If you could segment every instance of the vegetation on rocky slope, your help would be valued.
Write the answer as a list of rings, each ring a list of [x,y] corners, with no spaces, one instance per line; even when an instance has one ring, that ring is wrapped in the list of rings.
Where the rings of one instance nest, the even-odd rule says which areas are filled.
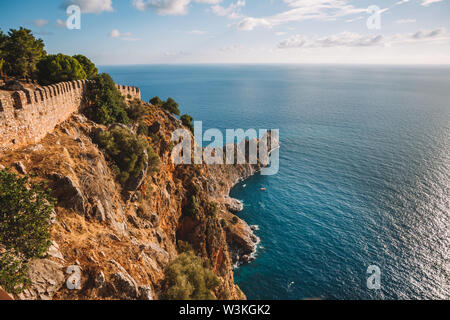
[[[127,106],[124,98],[117,89],[114,80],[107,74],[103,73],[96,77],[93,84],[91,85],[90,98],[92,104],[91,107],[86,110],[86,115],[91,119],[97,123],[107,125],[115,123],[129,124],[130,120],[126,111]]]
[[[53,210],[53,200],[44,186],[30,182],[27,176],[21,178],[8,170],[6,169],[0,171],[0,285],[10,292],[17,293],[23,291],[30,282],[26,274],[27,268],[27,263],[30,259],[43,257],[46,253],[50,245],[50,217]]]
[[[211,300],[217,298],[213,295],[213,291],[220,283],[218,277],[208,268],[204,266],[201,259],[195,255],[193,251],[187,251],[178,256],[176,259],[169,264],[165,272],[166,276],[167,292],[166,290],[165,298],[171,300]]]
[[[115,166],[115,170],[121,183],[125,183],[130,178],[136,178],[148,167],[149,172],[155,172],[158,168],[159,159],[145,139],[137,136],[130,130],[122,127],[117,126],[107,131],[99,132],[96,138],[96,141],[99,145],[114,162]]]

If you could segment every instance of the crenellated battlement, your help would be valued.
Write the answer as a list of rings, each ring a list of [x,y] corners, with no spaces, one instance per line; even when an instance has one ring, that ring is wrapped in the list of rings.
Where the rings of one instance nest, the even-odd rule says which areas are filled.
[[[7,92],[0,96],[0,112],[11,112],[11,110],[31,109],[34,106],[41,107],[50,106],[56,102],[66,101],[70,101],[78,96],[82,96],[88,88],[89,80],[77,80],[79,81],[64,82],[56,84],[37,88],[36,90],[24,89],[9,94]]]
[[[47,134],[53,131],[56,126],[69,118],[72,114],[81,110],[87,105],[87,94],[89,90],[89,84],[93,81],[85,80],[76,80],[78,81],[64,82],[47,86],[39,87],[35,90],[25,89],[13,92],[4,91],[0,91],[0,150],[11,149],[15,149],[30,144],[36,143],[40,140]],[[135,87],[116,85],[123,96],[127,99],[140,99],[141,95],[140,90]]]
[[[125,98],[130,99],[141,99],[141,93],[139,88],[131,86],[117,85],[116,86],[117,88]]]

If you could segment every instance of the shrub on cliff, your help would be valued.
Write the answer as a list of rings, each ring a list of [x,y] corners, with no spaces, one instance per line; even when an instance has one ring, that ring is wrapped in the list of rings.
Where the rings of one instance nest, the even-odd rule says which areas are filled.
[[[72,57],[74,58],[82,65],[83,69],[86,74],[86,78],[89,79],[94,79],[98,74],[98,70],[95,65],[91,60],[86,57],[82,55],[76,55]]]
[[[60,82],[67,81],[86,79],[87,77],[82,65],[76,59],[66,55],[62,54],[58,54],[56,55],[48,55],[37,64],[37,76],[38,80],[41,85],[47,85]]]
[[[50,196],[48,190],[45,190],[44,186],[36,184],[30,182],[28,177],[21,178],[10,172],[6,169],[0,171],[0,246],[5,248],[7,252],[0,252],[0,285],[10,292],[14,293],[19,292],[24,289],[28,282],[25,274],[27,262],[31,259],[43,257],[46,253],[50,245],[50,216],[53,210],[54,205],[54,201]]]
[[[137,178],[147,165],[150,173],[158,169],[159,159],[145,139],[137,136],[126,128],[116,127],[113,129],[99,133],[96,140],[100,147],[104,149],[106,153],[114,162],[116,166],[118,176],[121,183],[124,183],[131,177]],[[147,153],[148,157],[144,154]]]
[[[44,42],[40,39],[36,39],[32,33],[32,31],[21,27],[20,29],[11,29],[8,33],[8,35],[0,34],[0,59],[4,59],[3,71],[10,76],[23,77],[27,76],[31,77],[36,70],[37,63],[46,55],[46,51],[44,49]]]
[[[176,115],[180,115],[179,105],[178,104],[174,99],[170,98],[169,98],[162,104],[162,108]]]
[[[126,110],[128,116],[132,121],[137,122],[141,120],[144,116],[148,115],[149,111],[147,107],[143,104],[141,100],[137,99],[135,99],[129,103],[129,105]]]
[[[155,106],[160,106],[164,103],[163,102],[158,96],[153,97],[155,98],[150,99],[149,103],[150,101],[150,105],[151,104]]]
[[[86,109],[87,116],[97,123],[108,125],[109,124],[118,123],[122,123],[126,124],[130,121],[126,111],[126,104],[124,99],[118,90],[112,78],[107,74],[103,73],[95,77],[93,85],[92,85],[90,98],[93,105],[92,108]]]
[[[218,209],[217,204],[213,202],[209,203],[208,202],[207,210],[208,211],[206,211],[209,216],[215,217],[217,215]]]
[[[194,132],[194,127],[193,122],[192,124],[193,119],[190,115],[186,114],[185,114],[181,116],[180,120],[181,120],[183,125],[189,128],[191,132]]]
[[[1,76],[5,60],[3,58],[3,47],[6,42],[7,37],[6,36],[0,28],[0,74]]]
[[[169,264],[165,272],[167,289],[165,298],[169,300],[211,300],[216,299],[212,292],[220,283],[220,281],[216,275],[209,269],[203,266],[201,259],[195,255],[193,251],[189,251],[181,254],[173,261]]]
[[[188,204],[183,207],[183,213],[188,216],[192,218],[196,218],[198,214],[199,210],[199,208],[196,196],[194,195],[192,195],[189,200]]]

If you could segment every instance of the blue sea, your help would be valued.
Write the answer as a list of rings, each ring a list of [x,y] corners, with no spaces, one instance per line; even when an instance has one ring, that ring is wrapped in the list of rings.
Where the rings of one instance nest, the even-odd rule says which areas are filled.
[[[170,66],[145,66],[102,67],[101,71],[110,73],[117,83],[140,86],[145,101],[157,95],[163,98],[172,97],[179,103],[183,113],[189,113],[197,120],[202,120],[204,128],[280,129],[280,172],[273,176],[255,176],[235,187],[231,195],[243,201],[246,208],[238,215],[250,224],[260,226],[256,233],[261,239],[256,261],[235,270],[235,279],[249,299],[450,299],[450,67],[294,65],[210,65]],[[380,290],[367,287],[367,269],[371,264],[380,268]]]

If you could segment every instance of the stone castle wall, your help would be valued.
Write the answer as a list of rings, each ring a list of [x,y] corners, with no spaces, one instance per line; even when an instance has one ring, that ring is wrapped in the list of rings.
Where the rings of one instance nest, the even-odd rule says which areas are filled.
[[[90,80],[79,80],[78,81],[64,82],[53,85],[41,87],[34,90],[25,89],[11,93],[6,91],[0,92],[0,150],[20,148],[29,144],[33,144],[39,141],[47,134],[53,131],[56,126],[66,120],[74,113],[79,111],[86,106],[87,101],[86,96],[89,89]],[[140,99],[140,93],[139,88],[117,85],[117,87],[124,97],[133,99],[136,98]]]
[[[141,93],[139,88],[130,86],[116,85],[117,88],[125,98],[130,100],[135,99],[141,99]]]

